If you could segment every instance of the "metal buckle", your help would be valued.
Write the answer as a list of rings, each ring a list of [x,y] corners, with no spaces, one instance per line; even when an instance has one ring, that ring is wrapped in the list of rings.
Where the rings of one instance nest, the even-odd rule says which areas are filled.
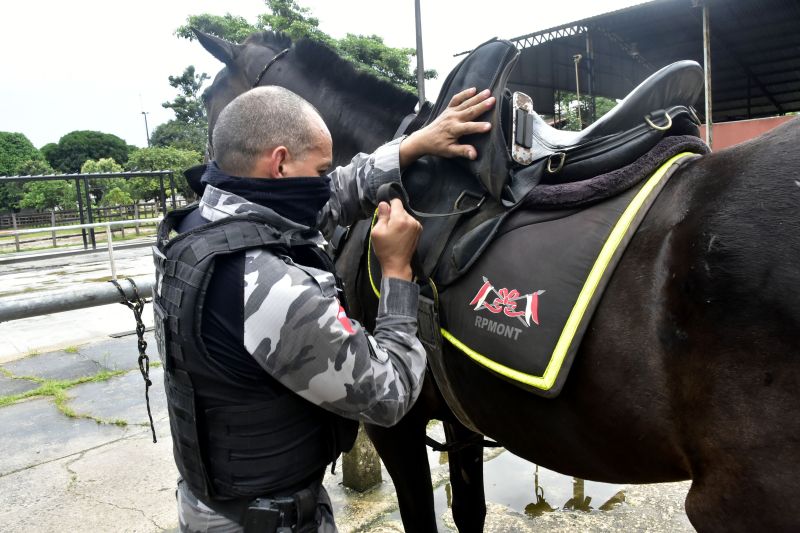
[[[459,210],[461,209],[460,205],[463,199],[468,196],[474,199],[478,199],[478,203],[474,206],[468,209],[476,209],[482,206],[486,198],[486,195],[480,195],[471,191],[464,190],[458,197],[454,203],[454,210]]]
[[[649,114],[644,116],[644,120],[649,126],[658,131],[664,131],[669,130],[672,126],[672,118],[665,110],[661,110],[666,118],[667,122],[665,126],[659,126],[654,123],[650,118]]]
[[[560,171],[564,164],[566,156],[566,152],[561,152],[559,153],[551,154],[548,159],[547,169],[548,173],[554,174]],[[560,156],[560,161],[559,159],[558,165],[554,170],[552,167],[552,161],[554,156]]]

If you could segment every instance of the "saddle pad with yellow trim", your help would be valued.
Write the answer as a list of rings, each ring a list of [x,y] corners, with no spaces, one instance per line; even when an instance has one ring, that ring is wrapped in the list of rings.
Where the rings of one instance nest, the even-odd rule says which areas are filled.
[[[685,151],[669,159],[648,179],[620,195],[587,208],[555,211],[517,211],[510,216],[482,255],[464,275],[438,295],[441,332],[444,339],[479,364],[520,387],[545,397],[557,397],[564,383],[587,326],[618,261],[650,206],[676,167],[675,162],[697,155]],[[374,288],[379,286],[375,276],[374,256],[369,273]]]
[[[582,210],[551,212],[517,212],[507,221],[505,230],[492,242],[483,255],[461,279],[440,294],[439,308],[443,337],[470,358],[506,379],[542,396],[553,397],[560,392],[587,326],[617,263],[648,209],[674,169],[673,163],[692,154],[683,153],[671,158],[648,179],[621,195]]]

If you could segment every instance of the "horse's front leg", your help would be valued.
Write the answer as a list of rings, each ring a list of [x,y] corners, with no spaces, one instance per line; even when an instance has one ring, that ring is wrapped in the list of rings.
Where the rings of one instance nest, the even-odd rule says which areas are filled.
[[[394,484],[404,528],[406,532],[437,533],[431,475],[425,440],[428,418],[423,393],[418,401],[399,423],[392,427],[383,427],[365,424],[365,428]]]
[[[475,433],[467,428],[451,415],[443,424],[448,444],[454,444],[458,446],[457,450],[448,453],[450,480],[452,491],[452,512],[454,521],[460,533],[483,532],[486,511],[483,476],[483,436]],[[466,442],[473,442],[462,447],[457,445]]]

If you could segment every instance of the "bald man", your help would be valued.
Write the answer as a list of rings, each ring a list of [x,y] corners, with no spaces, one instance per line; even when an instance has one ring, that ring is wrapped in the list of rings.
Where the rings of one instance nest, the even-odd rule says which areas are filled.
[[[181,531],[336,531],[330,501],[322,484],[325,467],[353,445],[359,421],[390,427],[412,407],[421,389],[426,363],[425,351],[416,337],[418,286],[413,282],[410,263],[422,227],[397,200],[377,205],[375,194],[381,184],[400,180],[401,170],[423,155],[476,158],[474,147],[457,142],[462,135],[489,131],[489,123],[472,121],[495,104],[488,91],[467,90],[454,96],[448,108],[427,127],[381,146],[372,154],[357,154],[349,165],[331,170],[333,140],[322,118],[311,104],[285,88],[271,86],[252,89],[233,100],[221,113],[213,131],[216,159],[204,170],[204,194],[197,205],[169,214],[160,227],[154,257],[158,274],[154,302],[156,334],[165,369],[165,381],[176,464],[181,475],[177,495]],[[332,261],[324,252],[325,239],[337,225],[346,226],[373,213],[377,206],[378,216],[371,239],[382,270],[381,294],[375,330],[370,334],[347,316]]]

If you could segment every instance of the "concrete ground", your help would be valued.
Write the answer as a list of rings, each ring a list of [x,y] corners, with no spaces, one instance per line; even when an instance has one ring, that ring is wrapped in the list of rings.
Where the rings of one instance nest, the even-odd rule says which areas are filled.
[[[134,328],[131,310],[119,304],[0,323],[0,461],[0,532],[48,532],[52,531],[133,532],[176,531],[177,523],[173,486],[177,475],[172,456],[161,369],[157,364],[151,370],[150,400],[158,442],[152,442],[144,399],[144,383],[136,364],[138,353],[134,334],[113,338],[109,334],[129,332]],[[540,468],[501,449],[485,454],[485,482],[488,510],[486,532],[569,531],[693,531],[682,508],[689,483],[625,486],[580,481]],[[328,473],[324,484],[331,494],[341,532],[402,532],[393,485],[384,469],[382,484],[361,494],[341,486],[341,462],[335,474]],[[0,294],[17,293],[106,275],[102,253],[72,262],[74,258],[0,265]],[[437,512],[441,531],[456,531],[449,508],[446,457],[429,451],[434,481]],[[123,275],[137,276],[152,272],[147,248],[126,253],[117,261]],[[151,331],[145,334],[152,363],[158,362]],[[579,492],[585,496],[577,510],[570,503]],[[430,435],[442,439],[441,426],[431,426]],[[152,311],[148,305],[144,313],[150,326]]]

